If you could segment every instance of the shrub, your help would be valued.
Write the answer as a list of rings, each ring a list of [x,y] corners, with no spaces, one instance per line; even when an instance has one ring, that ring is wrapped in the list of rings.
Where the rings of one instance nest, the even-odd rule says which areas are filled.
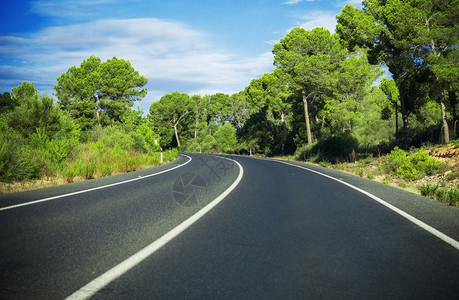
[[[80,170],[80,174],[86,179],[93,179],[96,172],[96,167],[95,163],[91,162],[87,162],[89,163],[83,163]]]
[[[201,147],[197,140],[196,139],[192,139],[186,146],[185,148],[187,152],[198,153],[201,151]]]
[[[427,197],[431,197],[436,194],[435,193],[435,191],[440,187],[437,185],[426,184],[424,185],[418,186],[418,189],[421,194],[422,195]]]
[[[459,206],[459,189],[455,188],[451,188],[446,194],[446,200],[449,205],[452,205]]]
[[[103,177],[108,176],[112,174],[114,170],[114,166],[108,162],[101,165],[101,174]]]
[[[427,152],[422,149],[413,155],[407,156],[406,152],[402,150],[397,147],[395,147],[391,153],[386,156],[386,162],[385,166],[388,172],[394,175],[404,179],[412,180],[416,180],[425,175],[431,175],[442,167],[442,163],[431,158]]]
[[[73,182],[77,174],[77,170],[76,170],[74,165],[72,164],[67,167],[64,172],[64,176],[67,182],[69,183]]]
[[[448,205],[459,206],[459,189],[455,188],[452,188],[448,190],[445,190],[438,185],[425,184],[418,187],[418,189],[422,195],[430,198],[434,198],[439,201],[447,203]]]
[[[317,144],[312,151],[319,154],[318,160],[321,161],[326,160],[335,163],[338,161],[344,161],[348,159],[354,149],[354,152],[358,147],[358,141],[353,137],[349,135],[334,135],[330,137],[320,141]]]
[[[295,154],[294,153],[295,160],[301,161],[305,161],[309,159],[314,155],[313,150],[316,145],[316,143],[312,144],[306,144],[296,149]]]

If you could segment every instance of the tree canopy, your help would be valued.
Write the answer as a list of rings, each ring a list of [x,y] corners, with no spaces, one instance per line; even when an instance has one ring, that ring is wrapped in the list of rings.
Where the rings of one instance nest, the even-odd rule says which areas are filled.
[[[92,56],[83,61],[79,67],[71,67],[57,78],[57,84],[54,88],[61,108],[68,111],[77,121],[81,129],[84,131],[92,129],[95,124],[107,124],[121,121],[121,116],[125,113],[128,108],[133,106],[133,101],[140,101],[147,93],[147,89],[142,89],[148,80],[132,67],[128,61],[114,57],[102,63],[100,58]]]

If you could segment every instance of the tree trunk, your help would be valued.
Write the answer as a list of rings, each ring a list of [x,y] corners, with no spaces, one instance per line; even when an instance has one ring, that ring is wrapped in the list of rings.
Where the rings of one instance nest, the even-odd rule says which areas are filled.
[[[444,143],[447,144],[450,142],[449,133],[449,127],[447,121],[446,113],[445,98],[444,91],[445,90],[441,89],[440,94],[440,98],[441,114],[443,125],[443,127]]]
[[[100,127],[100,118],[98,108],[98,107],[96,104],[95,108],[98,124]]]
[[[395,106],[395,126],[396,128],[395,133],[397,133],[399,127],[398,124],[399,124],[398,119],[398,105],[396,101]]]
[[[448,96],[449,94],[449,101],[453,118],[453,120],[457,120],[458,118],[457,119],[456,103],[457,105],[456,93],[453,91],[449,91]]]
[[[403,126],[403,145],[404,149],[408,149],[409,142],[408,125],[408,117],[406,107],[406,97],[404,93],[400,91],[400,96],[401,110]]]
[[[287,137],[287,129],[285,121],[285,114],[282,110],[281,113],[281,121],[283,126],[284,134],[284,139],[288,138]]]
[[[180,148],[180,142],[177,129],[177,125],[173,125],[174,130],[177,143],[177,147]]]
[[[307,87],[303,86],[302,93],[304,108],[305,118],[307,134],[307,140],[308,144],[312,144],[312,138],[310,126],[309,116],[308,109],[308,105],[306,93],[306,88]]]

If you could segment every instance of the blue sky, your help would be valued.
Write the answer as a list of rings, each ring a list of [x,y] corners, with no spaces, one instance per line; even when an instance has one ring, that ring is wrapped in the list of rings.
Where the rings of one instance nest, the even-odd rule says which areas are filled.
[[[336,24],[335,17],[347,3],[359,7],[361,0],[207,0],[130,0],[36,0],[32,1],[14,0],[3,0],[0,5],[0,92],[9,91],[23,81],[34,82],[39,91],[52,94],[57,77],[71,66],[78,65],[90,55],[96,55],[104,61],[114,56],[129,60],[134,68],[149,79],[147,96],[135,105],[147,112],[151,103],[160,99],[164,94],[176,91],[202,95],[220,92],[230,94],[243,90],[253,79],[273,70],[272,45],[285,36],[292,28],[301,27],[308,29],[323,27],[333,31]]]

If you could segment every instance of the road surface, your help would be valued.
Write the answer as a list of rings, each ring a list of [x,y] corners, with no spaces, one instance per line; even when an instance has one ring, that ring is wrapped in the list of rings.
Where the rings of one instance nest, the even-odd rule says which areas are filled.
[[[459,292],[459,209],[388,186],[347,174],[315,166],[244,157],[182,154],[177,160],[167,165],[131,173],[33,191],[0,196],[0,299],[121,299],[426,299],[454,299]]]

